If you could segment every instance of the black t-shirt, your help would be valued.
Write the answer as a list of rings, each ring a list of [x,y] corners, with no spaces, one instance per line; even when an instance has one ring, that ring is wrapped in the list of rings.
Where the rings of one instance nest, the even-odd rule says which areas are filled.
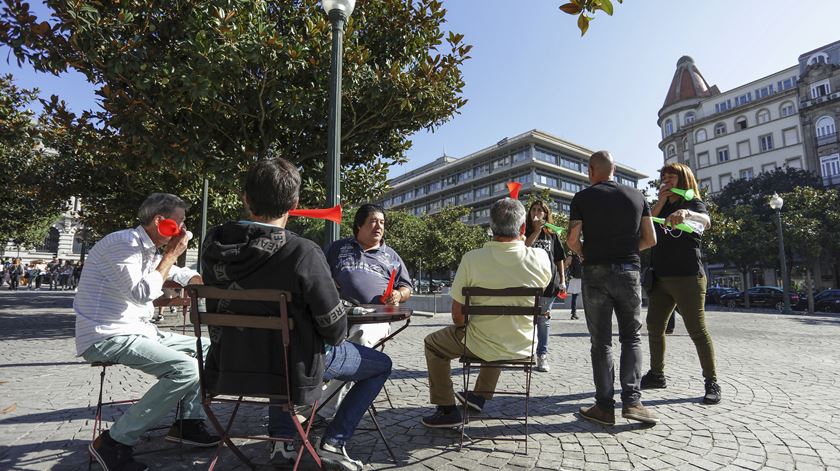
[[[658,224],[654,224],[657,236],[657,245],[653,247],[651,264],[656,276],[688,276],[697,275],[703,272],[701,257],[701,236],[696,233],[685,233],[679,230],[675,230],[668,233]],[[658,216],[663,218],[680,209],[685,209],[698,213],[708,214],[707,208],[703,202],[697,199],[686,201],[682,198],[675,203],[666,202]]]
[[[566,256],[560,240],[556,234],[547,234],[542,229],[531,247],[544,249],[548,254],[551,261],[552,278],[543,295],[546,297],[552,297],[556,295],[559,290],[559,279],[557,265],[564,260]]]
[[[638,245],[640,237],[641,218],[650,216],[649,206],[641,192],[634,188],[619,184],[613,181],[605,181],[593,185],[577,193],[571,200],[570,221],[580,220],[583,224],[583,265],[630,263],[640,264]]]
[[[574,278],[578,278],[578,279],[582,278],[582,265],[580,259],[578,255],[572,252],[571,259],[569,270],[569,275]]]

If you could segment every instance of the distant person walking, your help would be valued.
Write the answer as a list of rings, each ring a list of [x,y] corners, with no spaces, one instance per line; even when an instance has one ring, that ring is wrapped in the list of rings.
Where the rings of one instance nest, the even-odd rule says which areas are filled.
[[[657,423],[658,419],[654,413],[642,405],[640,385],[642,359],[640,329],[641,296],[639,252],[657,243],[648,205],[641,193],[634,188],[618,184],[613,179],[615,166],[611,155],[605,151],[598,151],[590,156],[588,169],[591,186],[577,193],[572,200],[567,244],[570,250],[582,256],[583,268],[583,298],[587,325],[591,338],[591,356],[595,386],[595,405],[588,407],[581,407],[579,413],[585,419],[608,425],[615,424],[614,397],[615,373],[612,352],[612,316],[614,311],[618,322],[619,338],[621,345],[620,377],[623,418],[649,423]]]
[[[570,305],[571,315],[570,320],[576,320],[580,318],[577,315],[577,299],[581,292],[582,288],[582,263],[577,253],[572,253],[565,259],[565,264],[568,268],[568,288],[567,293],[571,296]]]
[[[651,369],[642,377],[641,389],[665,388],[665,332],[669,317],[674,318],[678,312],[682,317],[686,328],[696,348],[705,381],[704,404],[718,404],[721,399],[721,389],[717,382],[713,342],[706,327],[704,307],[706,291],[706,279],[700,255],[702,229],[688,233],[656,225],[658,244],[653,250],[651,265],[654,275],[653,287],[649,294],[649,305],[647,317],[647,327],[651,358]],[[705,229],[711,224],[706,207],[701,199],[696,180],[689,167],[683,164],[676,163],[664,166],[660,172],[661,186],[658,199],[651,211],[653,216],[665,218],[672,227],[686,221],[695,222]],[[674,188],[694,191],[695,197],[689,201],[670,190]]]

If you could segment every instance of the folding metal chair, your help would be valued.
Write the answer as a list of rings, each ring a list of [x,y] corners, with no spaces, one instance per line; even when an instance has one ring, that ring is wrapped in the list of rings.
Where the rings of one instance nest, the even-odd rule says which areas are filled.
[[[475,441],[488,439],[492,440],[525,442],[525,454],[528,449],[528,430],[529,404],[532,369],[535,365],[534,358],[534,349],[536,334],[537,317],[543,314],[540,307],[540,298],[543,288],[518,287],[499,289],[489,289],[477,287],[463,287],[462,292],[465,297],[465,303],[462,311],[465,321],[464,351],[460,361],[463,367],[464,392],[470,392],[470,375],[473,367],[484,368],[498,368],[504,370],[522,370],[525,374],[525,391],[471,391],[476,394],[483,393],[503,394],[525,397],[525,419],[512,419],[508,417],[481,417],[481,420],[515,420],[524,422],[524,438],[488,436],[469,436],[470,440]],[[505,359],[494,361],[486,361],[469,356],[466,348],[471,316],[526,316],[532,319],[532,333],[531,352],[529,357]],[[529,306],[487,305],[472,305],[472,298],[478,296],[485,296],[509,298],[520,297],[526,297],[533,298],[533,304]],[[462,420],[461,435],[459,449],[463,448],[466,427],[470,420],[469,406],[465,406]]]
[[[186,334],[186,325],[187,315],[189,311],[190,303],[190,297],[185,292],[185,287],[174,281],[166,280],[163,285],[163,289],[174,290],[179,294],[176,296],[170,296],[165,294],[152,302],[156,310],[158,316],[162,318],[163,314],[162,309],[169,307],[177,307],[181,309],[182,317],[182,334]]]
[[[278,407],[289,414],[303,445],[299,450],[293,468],[298,468],[305,449],[321,468],[322,463],[308,437],[313,420],[315,407],[313,407],[305,429],[297,417],[292,397],[289,370],[290,336],[293,326],[287,310],[287,303],[291,301],[291,293],[285,291],[258,289],[244,290],[224,289],[206,286],[190,285],[188,290],[191,301],[190,315],[197,341],[201,398],[207,417],[222,438],[208,469],[213,470],[225,444],[244,463],[254,470],[255,464],[243,454],[232,440],[243,439],[293,443],[294,439],[271,437],[267,435],[253,435],[236,436],[231,434],[231,428],[241,405],[250,405]],[[281,332],[282,345],[277,345],[277,355],[282,357],[284,383],[282,391],[274,390],[267,384],[263,392],[248,391],[246,395],[232,386],[211,386],[207,380],[207,371],[202,346],[201,329],[205,326],[212,328],[224,328],[251,329]],[[271,315],[240,312],[198,312],[198,298],[205,298],[208,308],[216,304],[220,306],[217,310],[233,301],[241,301],[265,303],[276,303],[277,310]],[[213,402],[235,404],[225,427],[217,417],[211,407]]]

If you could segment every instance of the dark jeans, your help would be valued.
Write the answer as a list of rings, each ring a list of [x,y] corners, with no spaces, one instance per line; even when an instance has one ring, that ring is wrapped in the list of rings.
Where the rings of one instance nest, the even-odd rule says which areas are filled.
[[[641,365],[642,360],[640,328],[641,292],[639,267],[634,264],[615,264],[611,265],[584,265],[582,293],[586,320],[591,340],[591,354],[596,401],[599,406],[610,409],[614,407],[614,385],[615,375],[612,351],[612,312],[616,315],[621,346],[620,367],[621,399],[624,406],[640,403],[641,394],[640,389]]]
[[[343,444],[351,438],[359,422],[370,405],[379,393],[391,372],[392,364],[391,360],[385,353],[346,341],[332,348],[325,356],[325,368],[324,380],[336,379],[355,382],[341,403],[334,418],[327,427],[323,439],[329,442]],[[291,438],[297,434],[289,414],[275,407],[269,407],[269,435],[275,437]]]
[[[571,294],[571,305],[570,303],[571,314],[574,315],[576,314],[576,307],[578,294]]]

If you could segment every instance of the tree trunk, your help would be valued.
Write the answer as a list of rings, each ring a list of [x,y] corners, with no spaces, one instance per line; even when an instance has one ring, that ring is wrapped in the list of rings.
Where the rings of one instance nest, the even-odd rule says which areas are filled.
[[[806,263],[806,277],[807,303],[808,314],[814,314],[814,290],[812,274],[811,268]]]
[[[751,271],[748,267],[743,273],[745,282],[744,293],[744,307],[749,309],[750,305],[748,290],[751,284]]]

